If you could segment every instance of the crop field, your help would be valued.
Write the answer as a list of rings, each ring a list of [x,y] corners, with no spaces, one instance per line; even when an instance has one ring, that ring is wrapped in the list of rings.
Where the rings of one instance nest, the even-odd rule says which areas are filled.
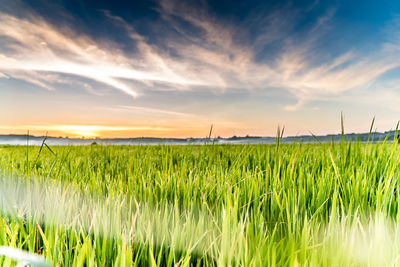
[[[400,266],[400,189],[399,176],[400,150],[396,141],[386,140],[378,143],[347,142],[316,144],[239,145],[135,146],[0,146],[0,209],[0,246],[8,246],[39,254],[54,266],[364,266]],[[0,257],[0,266],[16,265],[10,258]]]

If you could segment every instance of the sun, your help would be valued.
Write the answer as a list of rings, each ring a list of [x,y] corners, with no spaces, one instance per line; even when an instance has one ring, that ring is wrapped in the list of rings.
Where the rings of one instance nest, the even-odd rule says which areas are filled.
[[[66,125],[64,126],[60,126],[58,127],[60,131],[67,133],[74,136],[74,137],[93,138],[98,137],[99,135],[99,127],[95,126],[75,125]]]

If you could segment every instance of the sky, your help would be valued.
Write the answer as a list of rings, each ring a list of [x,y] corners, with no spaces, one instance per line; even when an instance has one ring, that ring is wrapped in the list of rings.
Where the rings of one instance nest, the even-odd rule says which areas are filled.
[[[24,134],[29,130],[31,134],[76,137],[206,137],[213,124],[213,135],[226,137],[236,135],[275,136],[278,125],[285,128],[285,135],[340,133],[340,115],[343,111],[346,132],[368,132],[374,116],[376,130],[383,131],[394,129],[400,117],[400,1],[387,0],[343,1],[270,1],[260,0],[234,1],[220,0],[216,1],[148,0],[139,1],[65,0],[0,0],[0,134]]]

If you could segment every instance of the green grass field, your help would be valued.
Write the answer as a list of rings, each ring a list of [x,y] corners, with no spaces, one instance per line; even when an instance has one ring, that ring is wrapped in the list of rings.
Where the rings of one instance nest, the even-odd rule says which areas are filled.
[[[14,247],[43,255],[52,264],[62,266],[228,266],[387,266],[400,265],[400,191],[399,174],[400,152],[396,142],[390,140],[377,144],[350,142],[319,144],[260,145],[144,146],[76,146],[43,148],[39,154],[40,147],[0,146],[1,196],[0,245]],[[0,265],[4,266],[16,264],[6,258],[0,258]]]

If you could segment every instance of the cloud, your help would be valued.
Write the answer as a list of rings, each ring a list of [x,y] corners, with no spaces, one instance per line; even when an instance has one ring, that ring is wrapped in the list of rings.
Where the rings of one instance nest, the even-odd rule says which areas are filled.
[[[200,118],[196,115],[188,113],[178,112],[169,110],[152,108],[137,106],[128,106],[123,105],[111,108],[108,109],[115,111],[120,111],[124,112],[129,111],[148,114],[153,114],[164,115],[183,118],[195,119],[195,118],[199,119]]]
[[[8,75],[16,79],[20,79],[48,90],[50,91],[54,91],[55,90],[54,85],[56,83],[65,83],[67,82],[66,78],[61,77],[59,74],[55,73],[44,72],[29,70],[17,70],[19,71],[11,70],[7,70]]]
[[[152,54],[148,46],[141,44],[140,49],[144,54],[147,63],[142,66],[143,58],[138,55],[127,56],[113,44],[99,43],[87,36],[79,35],[70,29],[57,29],[38,17],[31,19],[18,18],[4,13],[0,13],[0,36],[6,37],[11,41],[6,44],[8,52],[0,51],[0,70],[13,77],[22,79],[48,89],[52,88],[45,84],[39,73],[55,73],[81,76],[110,86],[132,96],[137,96],[138,92],[124,83],[121,79],[156,82],[162,82],[181,85],[202,85],[201,82],[193,79],[189,80],[182,76],[177,75],[166,66],[157,54]]]
[[[161,1],[158,10],[162,20],[173,31],[174,35],[168,32],[160,36],[163,46],[150,41],[135,30],[134,26],[107,11],[102,12],[112,22],[122,28],[136,46],[136,52],[123,51],[117,44],[110,41],[100,41],[67,28],[56,28],[37,16],[21,18],[0,12],[0,36],[7,37],[6,49],[0,50],[0,71],[5,75],[24,80],[50,90],[54,89],[54,84],[62,78],[60,74],[74,75],[100,82],[131,96],[135,97],[145,93],[146,88],[176,90],[195,90],[204,89],[221,92],[231,89],[258,90],[271,90],[271,88],[282,88],[282,93],[288,92],[297,99],[297,104],[283,107],[287,110],[297,110],[309,101],[338,95],[364,86],[372,82],[384,73],[400,66],[398,55],[400,44],[396,41],[382,43],[381,47],[367,54],[351,50],[345,51],[335,51],[335,56],[328,58],[318,52],[319,41],[329,29],[328,24],[334,19],[335,9],[328,10],[326,14],[317,18],[313,26],[301,33],[302,37],[291,32],[292,25],[287,24],[286,15],[279,11],[262,14],[242,24],[236,24],[231,21],[221,19],[210,12],[206,5],[199,8],[179,1]],[[260,53],[275,42],[280,44],[279,50],[273,57],[263,60],[259,60]],[[257,32],[254,42],[245,41],[250,30]],[[293,20],[295,25],[296,11],[293,11]]]
[[[362,88],[357,88],[356,90],[348,91],[341,95],[337,95],[335,98],[336,101],[344,103],[354,104],[354,99],[357,99],[357,102],[365,105],[371,108],[371,110],[376,110],[375,107],[379,110],[387,110],[394,115],[393,111],[398,113],[400,110],[398,103],[400,102],[400,79],[395,78],[390,80],[378,81],[372,82]],[[333,99],[322,99],[328,101]]]
[[[186,43],[169,40],[168,44],[179,56],[206,73],[209,71],[219,78],[221,87],[230,88],[238,88],[267,90],[272,87],[285,89],[291,92],[298,101],[295,105],[284,107],[288,110],[296,110],[309,101],[328,96],[333,96],[368,84],[389,70],[399,67],[398,52],[400,45],[396,43],[384,43],[375,51],[368,54],[358,53],[352,50],[342,52],[335,50],[336,56],[321,62],[322,54],[319,58],[317,51],[321,40],[329,29],[328,25],[334,18],[336,8],[328,9],[326,13],[318,18],[310,29],[301,34],[302,38],[288,32],[279,33],[262,29],[284,28],[286,19],[281,13],[273,12],[263,20],[259,19],[258,23],[265,22],[273,27],[263,26],[254,44],[237,42],[235,32],[250,30],[224,23],[206,12],[200,12],[177,1],[162,1],[161,12],[169,23],[178,27],[173,18],[178,17],[201,29],[198,39],[192,37],[190,45]],[[257,60],[256,52],[269,44],[273,40],[282,43],[282,48],[275,58],[261,62]],[[294,20],[296,15],[293,10]]]
[[[297,97],[298,101],[297,107],[300,107],[305,101],[314,100],[328,96],[335,96],[344,92],[364,86],[373,81],[384,73],[400,66],[394,59],[384,54],[380,58],[376,57],[376,59],[358,57],[345,54],[330,63],[314,67],[307,67],[308,62],[301,59],[297,61],[292,58],[296,59],[297,55],[291,55],[292,60],[286,62],[284,56],[280,64],[284,78],[283,83]],[[307,64],[304,66],[301,64]],[[340,66],[347,65],[344,67]]]
[[[0,78],[8,79],[10,77],[8,76],[7,75],[0,72]]]

